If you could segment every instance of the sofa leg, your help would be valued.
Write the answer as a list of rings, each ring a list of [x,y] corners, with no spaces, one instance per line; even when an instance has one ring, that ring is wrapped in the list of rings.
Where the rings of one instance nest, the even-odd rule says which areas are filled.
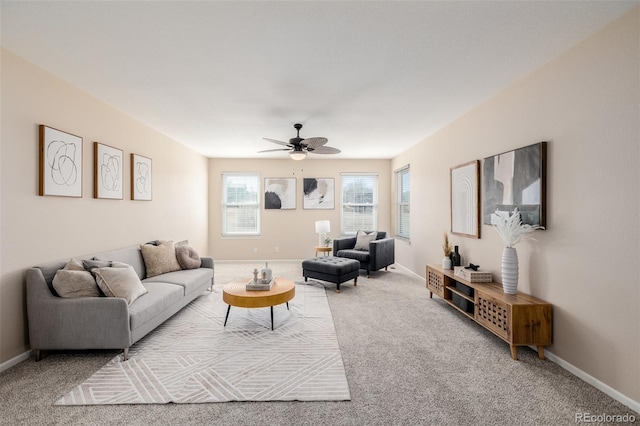
[[[128,361],[129,358],[128,353],[129,352],[129,348],[124,348],[123,353],[123,361]]]
[[[42,359],[42,355],[41,350],[36,349],[34,350],[35,356],[35,361],[38,362]]]

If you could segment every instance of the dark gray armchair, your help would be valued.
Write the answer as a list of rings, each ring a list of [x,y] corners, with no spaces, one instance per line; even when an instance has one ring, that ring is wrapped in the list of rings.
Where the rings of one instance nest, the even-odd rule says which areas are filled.
[[[350,237],[337,238],[333,240],[333,256],[354,259],[360,261],[360,269],[366,269],[368,278],[371,271],[376,271],[387,267],[395,262],[395,238],[387,238],[387,233],[383,231],[378,231],[377,238],[369,243],[369,247],[368,251],[354,249],[356,242],[356,236]]]

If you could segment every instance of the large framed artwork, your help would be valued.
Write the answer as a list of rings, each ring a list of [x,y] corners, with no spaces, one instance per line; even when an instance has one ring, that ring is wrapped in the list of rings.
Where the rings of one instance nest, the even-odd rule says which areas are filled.
[[[130,156],[131,166],[131,200],[152,201],[152,159],[132,153]]]
[[[480,192],[479,182],[480,178],[480,163],[478,159],[470,162],[450,168],[451,228],[451,233],[454,234],[474,238],[480,238],[480,228],[479,224],[480,216],[480,206],[479,204]]]
[[[100,143],[94,141],[94,198],[113,199],[123,199],[123,151],[119,149]]]
[[[83,138],[43,125],[39,125],[39,195],[44,196],[82,197],[82,174]]]
[[[334,178],[303,178],[303,209],[335,209],[335,189]]]
[[[483,220],[484,224],[491,224],[491,214],[497,210],[512,212],[516,207],[520,212],[523,224],[546,226],[546,172],[547,142],[541,142],[490,157],[484,159],[483,172],[484,177],[483,184],[484,197]]]
[[[296,209],[296,178],[265,178],[264,189],[265,187],[264,208],[267,209]]]

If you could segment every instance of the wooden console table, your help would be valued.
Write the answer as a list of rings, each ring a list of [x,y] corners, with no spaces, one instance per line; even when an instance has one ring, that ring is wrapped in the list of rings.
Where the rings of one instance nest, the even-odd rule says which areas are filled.
[[[519,292],[515,295],[505,294],[502,289],[502,285],[494,282],[488,283],[472,283],[459,276],[454,275],[454,270],[443,270],[440,266],[427,265],[427,273],[426,286],[432,298],[434,293],[443,299],[457,310],[484,327],[509,344],[511,349],[512,359],[517,360],[517,347],[533,345],[537,347],[539,359],[544,359],[544,346],[550,345],[552,341],[552,306],[548,303],[529,295]]]

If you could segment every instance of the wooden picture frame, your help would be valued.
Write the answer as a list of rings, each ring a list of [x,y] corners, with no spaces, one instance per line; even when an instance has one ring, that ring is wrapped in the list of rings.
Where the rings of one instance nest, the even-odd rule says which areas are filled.
[[[296,199],[297,195],[296,186],[296,178],[283,178],[273,177],[264,179],[264,206],[265,210],[278,209],[283,210],[292,209],[292,210],[296,209]]]
[[[107,199],[123,199],[123,151],[119,149],[98,142],[94,142],[94,198]]]
[[[137,154],[131,153],[130,157],[131,169],[130,177],[131,181],[131,200],[142,201],[152,201],[152,159]]]
[[[473,238],[480,238],[480,188],[479,184],[480,180],[480,160],[474,160],[469,162],[450,168],[450,191],[451,213],[451,233],[457,235]]]
[[[47,196],[82,197],[83,147],[83,138],[66,132],[43,125],[39,125],[39,196]]]
[[[546,179],[547,141],[534,144],[493,156],[484,159],[483,172],[483,203],[483,220],[485,224],[491,224],[491,214],[497,210],[512,213],[514,209],[518,208],[523,224],[546,226]]]
[[[335,208],[335,182],[334,178],[303,178],[303,209],[319,209],[323,210]]]

